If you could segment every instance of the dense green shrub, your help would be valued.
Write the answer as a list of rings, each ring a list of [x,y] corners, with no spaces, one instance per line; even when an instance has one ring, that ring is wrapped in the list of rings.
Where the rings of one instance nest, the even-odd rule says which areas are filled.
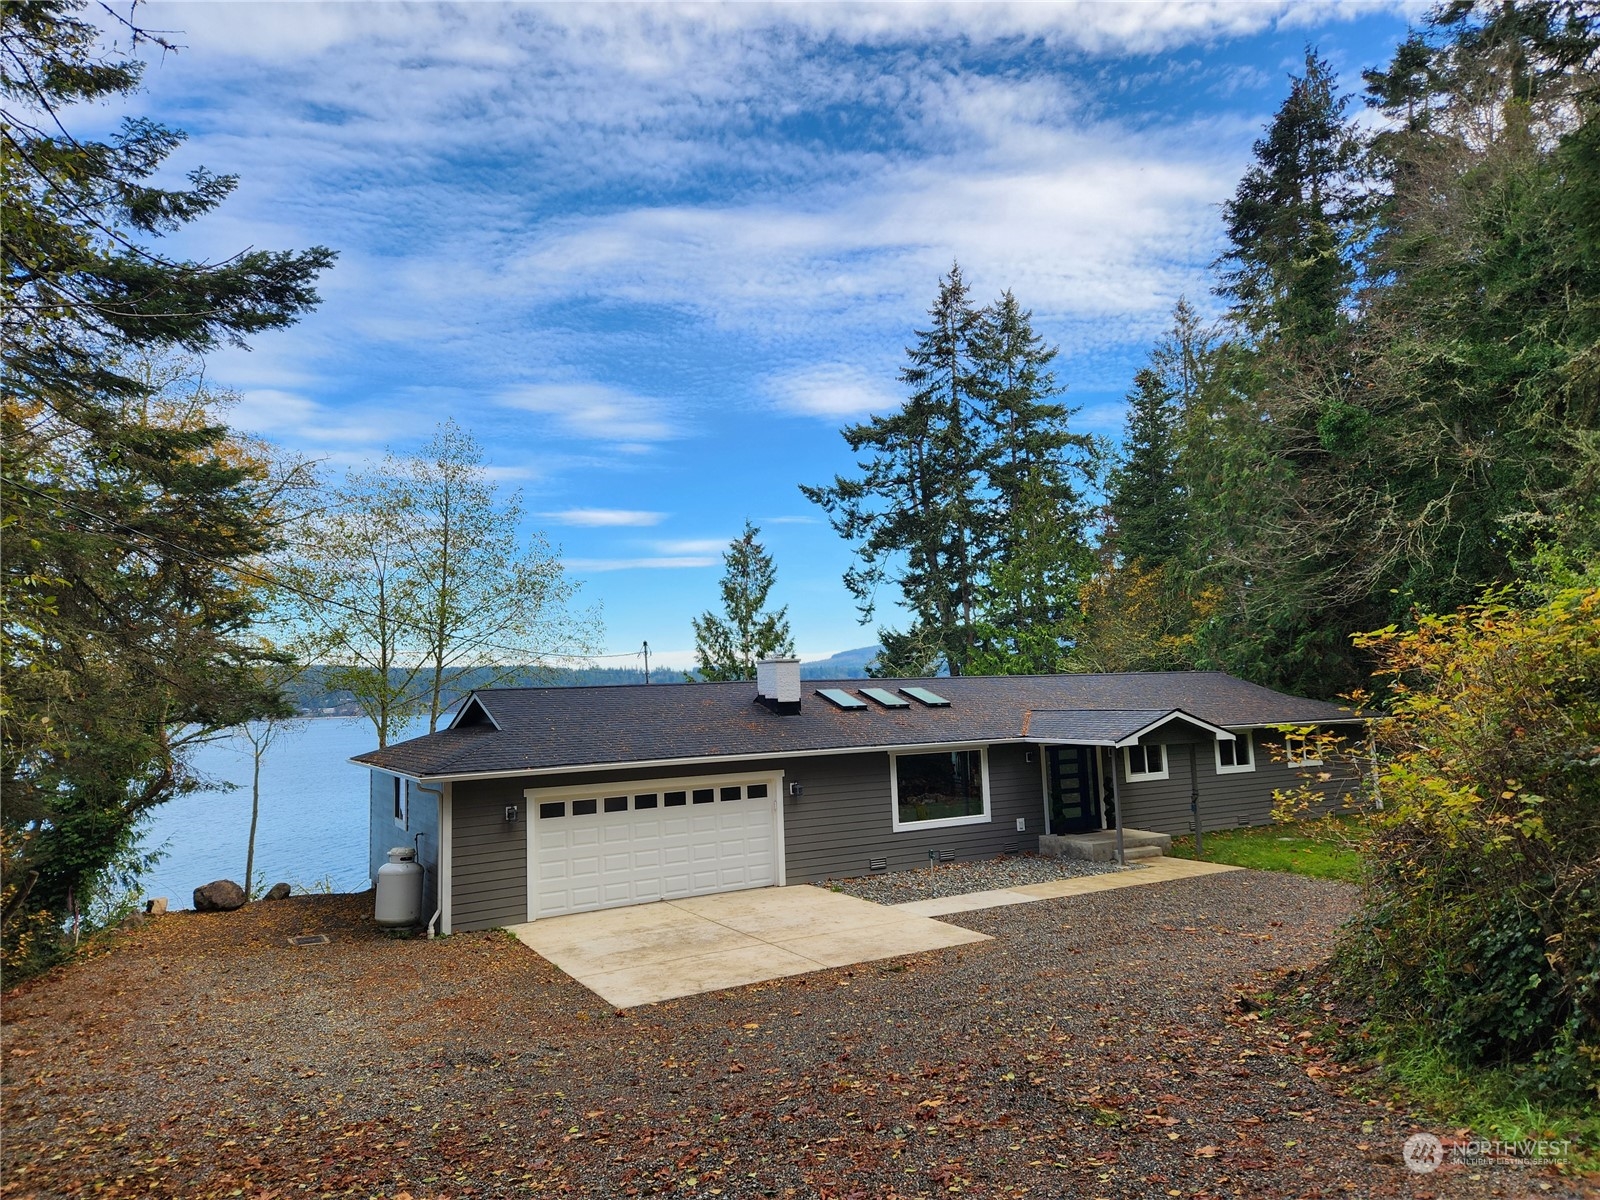
[[[1423,618],[1413,630],[1387,629],[1360,639],[1379,656],[1390,692],[1388,715],[1378,726],[1386,757],[1378,778],[1387,807],[1375,818],[1363,911],[1339,952],[1340,984],[1369,1005],[1376,1021],[1427,1027],[1462,1062],[1514,1067],[1556,1093],[1600,1091],[1600,722],[1600,574],[1594,574],[1517,607],[1500,594],[1452,616]]]

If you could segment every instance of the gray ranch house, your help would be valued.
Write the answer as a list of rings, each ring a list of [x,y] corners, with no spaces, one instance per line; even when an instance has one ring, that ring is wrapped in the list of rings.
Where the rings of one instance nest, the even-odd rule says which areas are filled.
[[[353,758],[370,769],[370,869],[375,877],[391,846],[414,846],[425,871],[425,907],[441,932],[474,930],[582,911],[1038,850],[1045,839],[1126,827],[1168,834],[1191,832],[1196,811],[1205,831],[1268,822],[1274,790],[1313,780],[1333,797],[1357,781],[1327,778],[1301,744],[1275,727],[1359,725],[1361,718],[1335,705],[1285,695],[1217,672],[801,681],[797,659],[762,661],[756,682],[492,689],[470,694],[447,729]]]

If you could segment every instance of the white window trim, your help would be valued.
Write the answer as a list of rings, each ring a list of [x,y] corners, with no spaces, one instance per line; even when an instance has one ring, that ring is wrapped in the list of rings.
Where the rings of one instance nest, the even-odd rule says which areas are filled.
[[[392,799],[395,805],[399,810],[399,815],[393,818],[396,826],[401,829],[409,832],[409,786],[407,781],[399,776],[392,776],[393,782]]]
[[[1322,759],[1310,756],[1309,749],[1309,741],[1307,737],[1291,734],[1284,734],[1285,764],[1292,769],[1304,769],[1320,767],[1324,764]],[[1300,747],[1300,753],[1296,755],[1295,748],[1297,742]]]
[[[1158,772],[1134,772],[1131,767],[1130,747],[1122,747],[1124,777],[1129,783],[1136,782],[1167,780],[1170,774],[1170,754],[1165,744],[1155,743],[1161,745],[1162,769]]]
[[[889,773],[892,831],[899,833],[991,822],[991,794],[989,772],[988,748],[986,744],[967,743],[928,747],[910,751],[889,753]],[[968,816],[904,822],[899,817],[898,784],[898,758],[960,750],[978,750],[980,754],[980,767],[983,808],[981,813]]]
[[[1233,744],[1236,748],[1242,745],[1248,748],[1249,762],[1245,765],[1224,765],[1221,756],[1221,747],[1223,743],[1221,739],[1214,739],[1214,752],[1217,774],[1250,773],[1256,771],[1257,752],[1253,744],[1253,736],[1250,730],[1237,731]]]

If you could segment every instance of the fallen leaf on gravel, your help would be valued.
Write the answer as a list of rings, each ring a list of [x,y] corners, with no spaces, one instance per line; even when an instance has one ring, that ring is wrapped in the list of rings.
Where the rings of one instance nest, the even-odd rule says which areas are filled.
[[[1220,1155],[1221,1151],[1219,1147],[1214,1145],[1208,1145],[1199,1148],[1194,1152],[1196,1157],[1207,1158],[1214,1158]]]

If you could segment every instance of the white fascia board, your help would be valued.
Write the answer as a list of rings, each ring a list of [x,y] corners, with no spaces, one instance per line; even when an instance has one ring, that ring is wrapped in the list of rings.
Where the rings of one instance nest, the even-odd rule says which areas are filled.
[[[484,714],[490,724],[496,731],[500,731],[501,727],[489,708],[482,700],[480,695],[475,691],[469,694],[466,700],[462,702],[447,728],[454,729],[468,710],[475,704]]]
[[[489,772],[428,775],[403,777],[421,780],[472,780],[617,771],[648,770],[667,767],[766,761],[784,759],[867,753],[901,753],[928,750],[974,748],[987,746],[1026,743],[1029,739],[1012,737],[982,741],[942,741],[922,743],[851,746],[806,750],[774,750],[757,753],[578,764],[558,766],[533,766]],[[362,763],[356,764],[393,775],[399,772]]]
[[[1219,739],[1230,741],[1236,740],[1234,733],[1227,729],[1207,722],[1181,709],[1175,709],[1164,716],[1114,743],[1116,748],[1126,748],[1137,744],[1140,738],[1176,720],[1183,720],[1209,732]]]
[[[412,781],[420,784],[429,780],[440,781],[450,777],[444,776],[431,776],[409,773],[386,767],[380,767],[373,764],[360,761],[352,755],[347,761],[361,768]]]
[[[1092,747],[1115,748],[1122,743],[1107,739],[1075,739],[1053,738],[1034,735],[1030,735],[1020,740],[1026,744],[1048,746],[1087,746]]]
[[[1286,725],[1298,727],[1303,726],[1342,725],[1346,724],[1365,725],[1377,718],[1354,716],[1335,718],[1320,718],[1313,720],[1300,720],[1260,721],[1249,724],[1236,724],[1225,727],[1236,732],[1259,729],[1276,729]]]

